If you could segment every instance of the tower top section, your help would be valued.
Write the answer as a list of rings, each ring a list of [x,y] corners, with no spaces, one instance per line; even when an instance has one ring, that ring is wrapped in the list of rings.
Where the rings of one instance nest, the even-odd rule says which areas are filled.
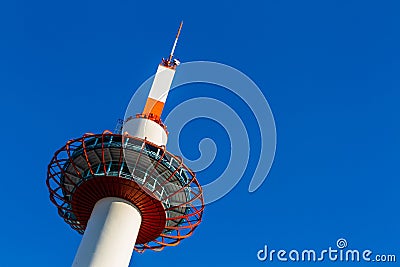
[[[133,125],[130,134],[141,138],[146,138],[150,141],[158,145],[165,145],[167,141],[167,132],[166,127],[161,120],[161,115],[175,74],[176,68],[180,63],[178,59],[174,59],[174,54],[183,24],[183,20],[179,26],[171,52],[167,59],[163,58],[161,63],[158,66],[143,112],[136,115],[136,120],[132,121]],[[163,128],[163,131],[154,130],[159,127]],[[155,122],[156,124],[148,122],[149,120]],[[155,135],[155,133],[161,133],[161,135]],[[144,124],[141,126],[136,124]]]

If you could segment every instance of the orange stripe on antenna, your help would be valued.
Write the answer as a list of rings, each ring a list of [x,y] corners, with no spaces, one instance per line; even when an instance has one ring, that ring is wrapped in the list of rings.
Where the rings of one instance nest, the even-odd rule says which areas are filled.
[[[159,101],[155,99],[149,97],[147,100],[142,114],[146,115],[150,115],[151,114],[157,118],[160,118],[163,110],[164,104],[164,102]]]

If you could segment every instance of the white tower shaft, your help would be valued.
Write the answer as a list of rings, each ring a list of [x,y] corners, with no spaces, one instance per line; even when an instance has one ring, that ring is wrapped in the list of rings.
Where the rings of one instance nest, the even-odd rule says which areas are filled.
[[[84,234],[76,255],[72,266],[81,267],[127,267],[129,264],[142,220],[141,215],[137,208],[129,202],[120,198],[108,197],[98,201],[95,205],[89,220]]]

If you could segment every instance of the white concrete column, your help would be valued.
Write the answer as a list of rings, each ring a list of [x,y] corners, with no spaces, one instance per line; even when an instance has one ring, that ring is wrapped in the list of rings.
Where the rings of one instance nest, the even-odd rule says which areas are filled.
[[[140,227],[142,218],[140,212],[134,205],[127,201],[119,198],[112,197],[108,197],[98,201],[95,205],[89,220],[84,234],[73,263],[72,267],[128,267]]]

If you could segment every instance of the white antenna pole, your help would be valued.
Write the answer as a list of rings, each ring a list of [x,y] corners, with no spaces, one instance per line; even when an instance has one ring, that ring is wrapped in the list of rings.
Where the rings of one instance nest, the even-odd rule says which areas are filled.
[[[176,37],[175,41],[172,48],[168,61],[168,62],[172,62],[171,61],[173,57],[174,53],[177,43],[183,24],[183,21],[181,21]]]

